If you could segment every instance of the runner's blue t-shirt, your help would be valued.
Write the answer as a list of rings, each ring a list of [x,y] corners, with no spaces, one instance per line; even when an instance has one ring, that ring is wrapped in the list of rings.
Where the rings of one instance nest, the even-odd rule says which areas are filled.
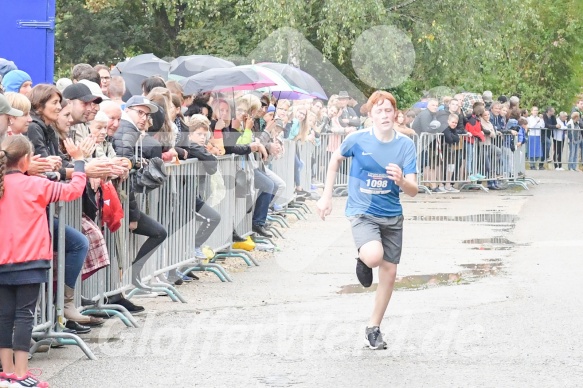
[[[394,181],[390,180],[386,172],[386,167],[391,163],[398,165],[403,170],[403,176],[417,173],[416,162],[416,152],[414,142],[408,137],[395,131],[395,136],[392,141],[384,143],[377,139],[372,128],[368,128],[350,134],[341,145],[340,152],[343,156],[352,159],[348,185],[348,199],[346,209],[346,216],[352,216],[366,214],[382,217],[390,217],[402,215],[402,208],[399,197],[399,188]]]

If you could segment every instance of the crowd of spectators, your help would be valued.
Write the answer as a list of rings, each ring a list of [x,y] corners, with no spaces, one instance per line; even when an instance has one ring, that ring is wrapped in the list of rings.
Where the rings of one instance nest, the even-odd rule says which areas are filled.
[[[199,160],[207,177],[216,174],[218,158],[224,155],[257,155],[251,158],[254,190],[258,191],[252,209],[252,231],[259,237],[270,238],[268,215],[282,210],[286,179],[273,171],[270,164],[285,154],[287,141],[312,145],[318,155],[330,156],[340,145],[345,136],[371,125],[366,108],[344,91],[332,95],[327,102],[317,99],[295,100],[277,100],[267,93],[246,92],[185,94],[180,84],[154,76],[143,80],[142,93],[123,100],[126,91],[123,77],[111,76],[108,66],[79,64],[73,68],[71,79],[60,79],[54,84],[37,84],[22,70],[13,70],[3,76],[0,100],[0,225],[8,225],[7,207],[21,208],[31,198],[17,195],[23,190],[13,175],[19,173],[34,192],[42,191],[36,212],[43,211],[50,202],[83,198],[82,231],[65,225],[65,307],[66,329],[80,335],[104,323],[103,317],[79,314],[74,299],[79,277],[83,281],[111,263],[102,228],[116,231],[123,213],[104,207],[103,197],[119,202],[118,186],[131,175],[131,171],[155,162],[176,163],[190,159]],[[583,148],[581,133],[583,100],[578,101],[571,114],[560,112],[557,118],[551,106],[541,115],[537,107],[522,111],[518,97],[492,99],[492,93],[487,91],[464,110],[466,95],[459,95],[437,99],[426,97],[409,110],[396,111],[395,130],[412,137],[428,134],[444,135],[426,143],[420,151],[421,171],[435,193],[454,192],[457,181],[481,181],[494,174],[502,178],[513,173],[513,152],[523,150],[531,169],[544,168],[546,162],[553,162],[555,170],[562,170],[563,147],[568,143],[568,169],[579,171],[578,150]],[[31,337],[33,315],[29,308],[37,302],[28,288],[26,303],[14,302],[10,312],[0,307],[0,354],[4,370],[0,381],[27,381],[34,386],[46,386],[27,373],[22,354]],[[132,260],[132,284],[146,290],[141,278],[142,267],[168,237],[166,227],[142,210],[136,198],[136,185],[129,185],[129,232],[146,237]],[[48,222],[34,228],[44,243],[42,252],[29,251],[37,264],[14,269],[14,244],[0,256],[0,292],[19,302],[16,294],[29,285],[47,281],[39,272],[50,258],[45,253],[49,237]],[[304,160],[297,150],[294,159],[294,191],[298,201],[314,199],[318,183],[316,171],[326,169],[326,158]],[[202,248],[222,220],[222,216],[199,195],[192,213],[201,223],[194,237],[193,258],[200,261],[207,258]],[[194,272],[184,273],[179,267],[163,276],[163,281],[177,285],[197,279]],[[143,313],[144,308],[131,302],[120,293],[108,298],[107,303],[121,305],[133,314]],[[313,166],[312,180],[303,186],[300,172],[309,165]],[[489,189],[501,189],[497,179],[488,179]],[[55,217],[48,220],[57,231],[60,220]],[[233,228],[233,242],[245,241]],[[54,237],[52,247],[57,250],[59,241]],[[26,235],[27,225],[17,228]],[[2,245],[9,237],[3,232]],[[14,349],[16,364],[11,361]]]

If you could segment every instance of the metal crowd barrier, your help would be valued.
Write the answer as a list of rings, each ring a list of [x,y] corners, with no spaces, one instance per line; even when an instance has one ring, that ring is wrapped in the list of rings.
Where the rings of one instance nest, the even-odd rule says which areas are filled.
[[[320,134],[320,146],[316,149],[315,156],[315,161],[314,165],[316,170],[314,174],[317,182],[316,186],[324,187],[325,182],[330,159],[333,152],[337,150],[346,137],[346,135],[330,133]],[[349,175],[351,164],[351,159],[345,159],[342,163],[338,172],[334,186],[334,194],[337,196],[343,196],[347,195],[347,191]]]
[[[199,262],[189,268],[186,272],[190,270],[212,272],[223,282],[232,280],[225,269],[220,265],[216,263],[216,260],[226,257],[237,257],[242,258],[249,266],[256,264],[252,257],[246,252],[238,250],[232,249],[232,235],[236,224],[246,222],[240,214],[239,220],[237,217],[237,201],[235,187],[235,177],[237,170],[237,162],[234,155],[228,155],[218,158],[217,171],[214,177],[205,174],[203,166],[199,167],[200,171],[198,189],[198,194],[204,201],[221,215],[221,221],[208,240],[204,244],[212,249],[215,253],[214,258],[209,262]],[[213,179],[221,181],[224,186],[224,196],[213,198],[213,195],[218,195],[219,193],[213,192],[212,181]],[[251,232],[245,232],[246,236]]]
[[[299,158],[303,163],[303,167],[300,171],[300,186],[306,191],[311,191],[312,181],[313,176],[312,172],[313,168],[312,158],[313,158],[316,147],[310,142],[297,142],[298,152]]]
[[[273,160],[269,166],[272,171],[285,181],[286,187],[285,192],[281,194],[280,198],[276,199],[277,205],[285,206],[294,200],[295,196],[294,169],[294,163],[296,151],[296,142],[289,140],[284,140],[283,144],[284,152],[282,156],[278,159]]]
[[[488,188],[483,186],[482,182],[490,183],[499,182],[509,186],[518,186],[528,190],[527,183],[535,183],[532,179],[526,178],[524,169],[520,164],[524,160],[521,154],[521,148],[516,148],[516,138],[512,135],[501,134],[489,138],[489,144],[468,135],[460,135],[460,141],[455,144],[447,144],[443,134],[434,134],[422,133],[417,143],[418,175],[418,182],[420,189],[426,192],[446,192],[456,185],[462,190],[479,189],[488,192]]]
[[[527,143],[523,151],[525,159],[525,165],[529,166],[530,170],[545,169],[550,166],[550,169],[581,171],[583,163],[583,129],[577,128],[558,129],[530,128]]]
[[[121,221],[121,226],[114,234],[106,228],[102,228],[105,239],[111,265],[100,269],[89,278],[79,283],[82,287],[76,287],[76,291],[80,289],[80,294],[92,300],[95,304],[81,308],[81,314],[87,314],[101,312],[120,318],[127,327],[138,327],[138,323],[126,309],[119,305],[107,304],[107,298],[121,293],[131,288],[131,266],[132,258],[129,253],[129,200],[128,196],[129,190],[129,180],[118,183],[118,194],[125,215]],[[80,296],[76,302],[79,303]]]
[[[36,311],[32,337],[36,341],[29,353],[34,353],[42,345],[76,345],[84,352],[89,359],[96,360],[95,356],[83,340],[75,334],[64,332],[64,302],[65,270],[65,227],[68,221],[72,222],[68,226],[80,226],[80,219],[81,199],[68,203],[60,202],[50,205],[49,212],[49,225],[51,236],[57,234],[58,244],[57,260],[52,260],[47,283],[41,286],[40,296]],[[55,231],[53,221],[54,217],[59,217],[59,226]]]
[[[81,306],[81,294],[95,304],[79,308],[81,314],[104,313],[118,317],[129,327],[138,327],[138,323],[124,307],[106,302],[109,297],[128,291],[128,299],[139,292],[165,293],[173,300],[185,302],[173,286],[167,283],[156,282],[156,277],[172,269],[188,267],[193,270],[214,272],[222,281],[232,281],[215,259],[223,257],[240,257],[249,265],[258,265],[248,252],[232,249],[232,233],[234,227],[242,237],[251,234],[252,211],[247,213],[247,202],[245,198],[235,198],[235,176],[238,169],[245,171],[248,177],[251,193],[255,192],[253,185],[253,171],[257,166],[253,155],[246,157],[232,155],[219,158],[218,171],[224,185],[224,198],[211,199],[213,193],[209,177],[201,169],[200,163],[195,160],[183,162],[179,165],[166,164],[168,179],[163,186],[146,194],[137,194],[136,199],[142,211],[162,224],[168,232],[168,237],[148,260],[141,271],[141,281],[138,287],[132,284],[132,262],[145,237],[135,235],[129,231],[129,180],[117,184],[117,189],[124,212],[121,227],[113,234],[106,228],[102,228],[111,265],[100,269],[83,281],[79,279],[76,289],[76,304]],[[49,282],[42,286],[37,313],[35,317],[34,338],[38,341],[31,351],[44,344],[78,345],[91,360],[96,358],[79,336],[64,332],[64,308],[65,224],[82,231],[82,200],[75,201],[51,206],[51,218],[60,216],[59,229],[54,231],[51,222],[51,233],[58,233],[59,243],[57,258],[54,262],[55,272],[51,269]],[[208,263],[197,263],[193,254],[197,224],[195,208],[197,194],[206,200],[212,200],[212,206],[221,216],[221,221],[205,245],[209,246],[218,254]],[[288,141],[285,157],[274,163],[274,170],[287,182],[292,182],[288,187],[293,191],[293,161],[295,156],[295,142]],[[53,304],[53,295],[56,289],[56,298]]]

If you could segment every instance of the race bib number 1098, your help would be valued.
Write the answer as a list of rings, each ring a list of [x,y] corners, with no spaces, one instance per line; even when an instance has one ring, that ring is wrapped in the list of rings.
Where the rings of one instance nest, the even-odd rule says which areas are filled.
[[[387,194],[391,192],[391,182],[387,174],[377,174],[368,172],[364,172],[361,174],[360,185],[360,191],[365,194],[378,195]]]

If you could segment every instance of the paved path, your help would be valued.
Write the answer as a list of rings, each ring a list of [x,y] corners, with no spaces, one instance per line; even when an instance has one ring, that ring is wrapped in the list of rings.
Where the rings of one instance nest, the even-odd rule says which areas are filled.
[[[234,284],[225,284],[210,276],[179,288],[190,303],[177,305],[164,298],[141,299],[149,314],[140,317],[141,329],[128,329],[113,319],[88,339],[99,360],[88,362],[77,348],[53,349],[49,355],[36,355],[31,366],[42,368],[52,387],[212,387],[239,386],[266,387],[316,386],[327,387],[388,386],[438,387],[463,386],[497,387],[504,386],[581,386],[583,382],[582,290],[583,212],[583,174],[534,171],[541,184],[528,191],[423,195],[405,201],[405,245],[399,272],[400,280],[382,327],[390,347],[383,352],[363,349],[363,333],[374,296],[355,286],[354,249],[348,222],[343,215],[343,199],[337,199],[333,215],[324,223],[312,215],[309,220],[295,223],[282,243],[283,251],[261,260],[260,268],[233,267]]]

